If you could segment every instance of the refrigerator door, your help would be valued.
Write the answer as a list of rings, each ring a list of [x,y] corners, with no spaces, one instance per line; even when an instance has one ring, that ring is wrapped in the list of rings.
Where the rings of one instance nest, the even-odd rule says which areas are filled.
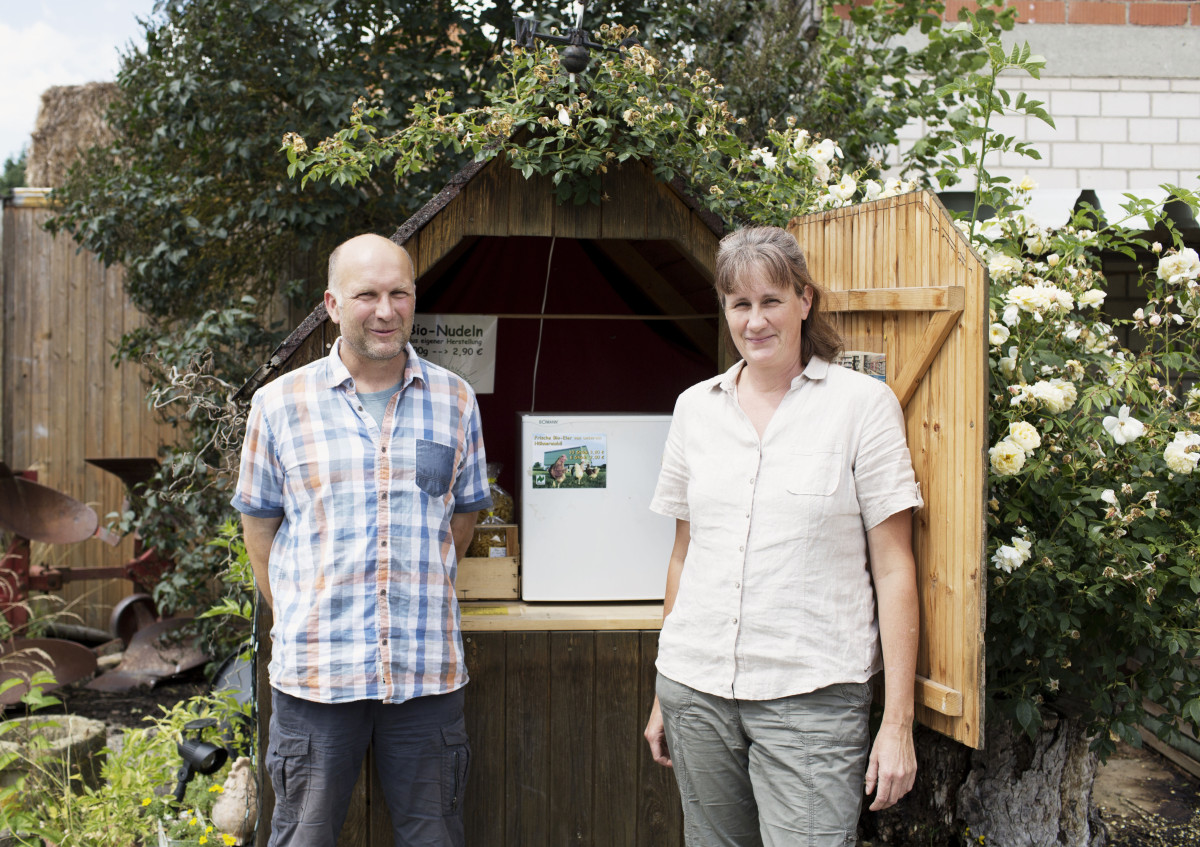
[[[668,561],[674,538],[675,521],[649,511],[671,419],[670,415],[628,414],[548,414],[520,414],[521,498],[521,543],[522,599],[529,601],[591,601],[662,600]]]

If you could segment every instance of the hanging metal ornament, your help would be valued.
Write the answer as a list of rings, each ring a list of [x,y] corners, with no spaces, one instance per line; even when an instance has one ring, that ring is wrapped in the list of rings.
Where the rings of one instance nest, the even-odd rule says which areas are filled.
[[[539,31],[539,21],[530,18],[514,17],[515,45],[524,48],[533,48],[535,40],[566,45],[560,53],[560,66],[570,74],[580,74],[586,69],[590,61],[590,49],[599,49],[619,53],[621,49],[640,43],[635,36],[628,37],[615,46],[603,45],[590,40],[583,26],[584,14],[588,5],[585,1],[575,3],[577,13],[575,25],[569,28],[564,36]]]

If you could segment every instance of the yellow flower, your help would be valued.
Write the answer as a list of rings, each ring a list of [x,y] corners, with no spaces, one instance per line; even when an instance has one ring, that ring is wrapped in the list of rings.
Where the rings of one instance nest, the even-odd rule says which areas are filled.
[[[205,830],[206,835],[207,834],[212,832],[214,827],[212,825],[208,825]]]
[[[193,816],[189,821],[189,825],[193,826],[197,826],[198,825],[198,821],[197,817]]]
[[[208,788],[209,793],[223,793],[224,790],[223,785],[215,784]]]
[[[143,807],[148,806],[152,803],[152,798],[147,797],[143,799],[141,804]]]
[[[206,836],[202,835],[198,840],[199,845],[200,844],[206,844],[208,840]]]
[[[237,841],[235,837],[231,835],[223,833],[221,837],[226,847],[231,847],[237,843]]]

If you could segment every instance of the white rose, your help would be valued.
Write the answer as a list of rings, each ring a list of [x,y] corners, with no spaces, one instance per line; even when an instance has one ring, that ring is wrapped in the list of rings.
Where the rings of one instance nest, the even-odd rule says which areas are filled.
[[[1018,552],[1014,547],[1006,545],[1001,545],[993,555],[992,560],[995,567],[1008,573],[1012,573],[1016,569],[1020,567],[1022,563]]]
[[[561,124],[565,126],[570,126],[572,121],[569,113],[566,108],[560,108],[558,111],[558,119]]]
[[[1020,181],[1017,186],[1018,190],[1026,192],[1032,191],[1038,187],[1038,183],[1029,175],[1025,175]]]
[[[1007,440],[1003,440],[988,450],[991,469],[1000,476],[1007,476],[1015,474],[1020,471],[1025,462],[1025,451],[1015,443]]]
[[[767,169],[773,169],[777,163],[777,158],[768,148],[753,148],[751,152],[754,158],[761,160]]]
[[[826,163],[818,162],[817,165],[815,174],[817,181],[823,184],[828,182],[832,174],[830,167]]]
[[[1098,308],[1104,301],[1107,293],[1098,289],[1092,289],[1082,293],[1078,299],[1077,304],[1080,309],[1087,308]]]
[[[852,176],[848,175],[844,175],[838,184],[829,186],[829,192],[840,201],[845,202],[851,199],[857,187],[856,183]]]
[[[1027,539],[1017,536],[1011,538],[1012,544],[1000,546],[992,557],[992,561],[997,568],[1009,573],[1023,565],[1030,558],[1032,545]]]
[[[890,178],[885,181],[880,197],[883,198],[892,197],[902,192],[902,183],[900,179],[896,178]]]
[[[1181,251],[1164,257],[1160,261],[1157,274],[1160,279],[1172,284],[1200,278],[1200,258],[1195,250],[1191,248],[1186,248]]]
[[[1006,307],[1002,315],[1002,319],[1003,323],[1009,326],[1014,326],[1018,323],[1019,319],[1020,308],[1017,305],[1013,304]]]
[[[1034,229],[1024,240],[1024,247],[1031,253],[1038,255],[1046,252],[1049,248],[1049,236],[1045,231],[1039,227]]]
[[[1144,433],[1145,427],[1141,422],[1130,416],[1130,411],[1128,405],[1121,405],[1117,416],[1106,416],[1102,422],[1104,428],[1118,445],[1130,443],[1138,438]]]
[[[813,161],[819,164],[827,164],[836,157],[840,157],[844,154],[832,139],[825,138],[809,148],[808,155]]]
[[[988,271],[992,278],[998,280],[1017,276],[1023,271],[1023,265],[1021,261],[1013,257],[1002,254],[999,254],[993,258],[989,264]]]
[[[1114,507],[1118,507],[1119,503],[1114,490],[1112,489],[1106,489],[1098,496],[1102,501]]]
[[[1026,421],[1016,421],[1009,424],[1009,432],[1006,438],[1019,446],[1028,454],[1041,445],[1041,437],[1036,427]]]
[[[872,201],[880,198],[883,188],[876,180],[866,180],[863,185],[864,191],[864,197],[866,201]]]
[[[1049,267],[1053,268],[1057,266],[1061,260],[1060,256],[1055,253],[1050,253],[1046,258],[1046,262]]]
[[[1200,435],[1189,431],[1181,431],[1176,433],[1174,439],[1166,448],[1164,452],[1164,460],[1171,471],[1181,474],[1191,474],[1200,462]]]
[[[798,153],[804,153],[808,145],[809,135],[808,131],[802,129],[797,134],[793,144],[794,150]]]
[[[989,330],[990,346],[997,347],[1007,341],[1011,334],[1009,330],[1004,324],[998,323],[991,323]]]
[[[1016,363],[1017,347],[1013,346],[1008,349],[1008,355],[999,360],[998,366],[1001,371],[1007,378],[1011,378],[1015,372],[1016,368]]]
[[[1059,378],[1039,382],[1027,388],[1027,396],[1032,397],[1045,409],[1054,414],[1059,414],[1071,408],[1077,398],[1077,392],[1074,385],[1068,381]]]

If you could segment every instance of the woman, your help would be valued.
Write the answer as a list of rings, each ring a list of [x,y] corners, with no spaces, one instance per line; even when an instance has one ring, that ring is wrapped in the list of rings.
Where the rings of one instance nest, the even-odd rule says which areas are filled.
[[[841,338],[820,312],[821,298],[794,238],[779,228],[745,228],[724,237],[718,251],[715,287],[741,360],[724,374],[687,389],[677,401],[652,510],[676,518],[676,537],[669,564],[658,663],[658,694],[645,734],[656,762],[674,767],[681,791],[687,845],[853,845],[862,795],[874,793],[873,811],[891,806],[911,789],[917,769],[911,733],[918,616],[910,512],[923,505],[912,470],[899,403],[884,383],[829,363],[841,348]],[[869,679],[884,669],[885,705],[882,725],[868,754]]]

